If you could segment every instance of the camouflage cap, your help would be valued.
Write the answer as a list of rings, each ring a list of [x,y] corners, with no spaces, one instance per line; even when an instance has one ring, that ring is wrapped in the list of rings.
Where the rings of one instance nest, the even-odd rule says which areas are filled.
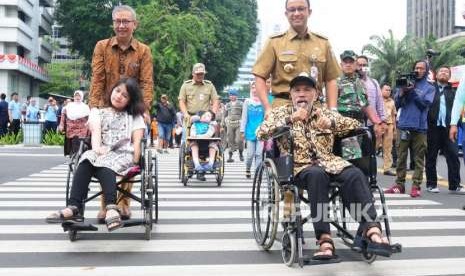
[[[340,59],[343,60],[349,58],[355,61],[357,57],[357,56],[354,51],[350,50],[346,50],[340,55]]]

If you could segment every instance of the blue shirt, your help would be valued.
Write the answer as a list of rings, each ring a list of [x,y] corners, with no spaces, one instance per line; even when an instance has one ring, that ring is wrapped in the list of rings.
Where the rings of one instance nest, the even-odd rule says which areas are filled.
[[[8,108],[12,115],[12,119],[21,119],[21,104],[19,102],[11,101],[9,104]]]
[[[438,117],[437,126],[447,127],[446,126],[446,121],[445,123],[446,115],[446,104],[445,97],[443,92],[444,88],[444,86],[439,85],[440,100],[440,104]]]
[[[57,112],[58,108],[56,107],[49,106],[46,108],[45,115],[45,121],[56,122],[57,122]]]
[[[26,116],[27,121],[37,122],[38,121],[39,111],[39,107],[30,105],[27,107]]]

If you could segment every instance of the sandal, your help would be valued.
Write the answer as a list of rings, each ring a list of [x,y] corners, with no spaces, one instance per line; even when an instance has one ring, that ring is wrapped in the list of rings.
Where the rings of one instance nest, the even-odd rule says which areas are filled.
[[[316,244],[320,246],[319,247],[318,251],[313,255],[312,260],[325,261],[336,259],[339,257],[334,253],[336,252],[334,243],[332,239],[330,238],[321,238],[321,239],[316,242]],[[330,251],[329,255],[328,251]]]
[[[106,214],[105,221],[108,231],[111,232],[123,226],[120,214],[118,209],[116,205],[112,204],[106,206]]]
[[[100,209],[97,215],[97,220],[98,224],[105,224],[106,210],[104,209]]]
[[[364,235],[364,242],[366,246],[365,249],[367,253],[378,255],[386,257],[390,257],[392,254],[392,250],[391,246],[387,240],[382,235],[382,230],[378,227],[380,226],[372,226],[367,229]],[[377,242],[373,241],[373,236],[378,236],[381,241],[382,242]],[[378,231],[372,231],[370,232],[371,229],[378,229]]]
[[[83,221],[83,217],[79,214],[79,210],[78,207],[70,205],[63,209],[55,212],[46,217],[45,221],[48,223],[62,223],[67,221],[76,222],[81,222]],[[72,215],[70,216],[66,216],[65,211],[66,210],[70,210]]]

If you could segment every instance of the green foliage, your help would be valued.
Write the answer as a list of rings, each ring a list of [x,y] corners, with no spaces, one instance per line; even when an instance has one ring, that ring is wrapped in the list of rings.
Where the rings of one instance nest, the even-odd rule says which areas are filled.
[[[53,63],[47,64],[47,68],[51,82],[40,84],[40,92],[53,93],[72,97],[74,91],[80,87],[79,81],[83,67],[83,60],[76,60],[76,61],[57,63]]]
[[[13,145],[21,143],[23,139],[23,135],[22,131],[19,131],[18,134],[15,135],[14,133],[8,133],[0,138],[0,145]]]
[[[439,42],[433,37],[429,37],[425,39],[415,38],[406,35],[401,41],[395,39],[390,29],[387,37],[375,35],[371,37],[371,43],[364,46],[362,52],[370,55],[373,59],[371,62],[371,75],[382,83],[387,82],[394,86],[397,73],[406,73],[411,72],[415,61],[426,58],[426,50],[431,48],[442,53],[438,56],[432,58],[430,62],[432,69],[434,70],[443,65],[449,66],[453,66],[461,64],[465,64],[465,38],[454,39],[443,42]]]
[[[63,146],[65,137],[64,134],[60,133],[56,131],[47,131],[44,136],[43,139],[43,144],[48,145],[59,145]]]

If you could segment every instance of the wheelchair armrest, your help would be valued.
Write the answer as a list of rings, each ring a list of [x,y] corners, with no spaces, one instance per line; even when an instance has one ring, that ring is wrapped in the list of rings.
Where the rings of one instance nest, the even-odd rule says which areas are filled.
[[[282,126],[284,127],[279,127],[273,131],[272,137],[270,138],[275,139],[282,137],[282,136],[286,136],[290,135],[290,130],[292,129],[288,126]]]
[[[336,135],[336,138],[341,140],[346,138],[360,135],[367,134],[370,139],[372,138],[370,130],[366,127],[362,127],[346,132],[340,135]]]

